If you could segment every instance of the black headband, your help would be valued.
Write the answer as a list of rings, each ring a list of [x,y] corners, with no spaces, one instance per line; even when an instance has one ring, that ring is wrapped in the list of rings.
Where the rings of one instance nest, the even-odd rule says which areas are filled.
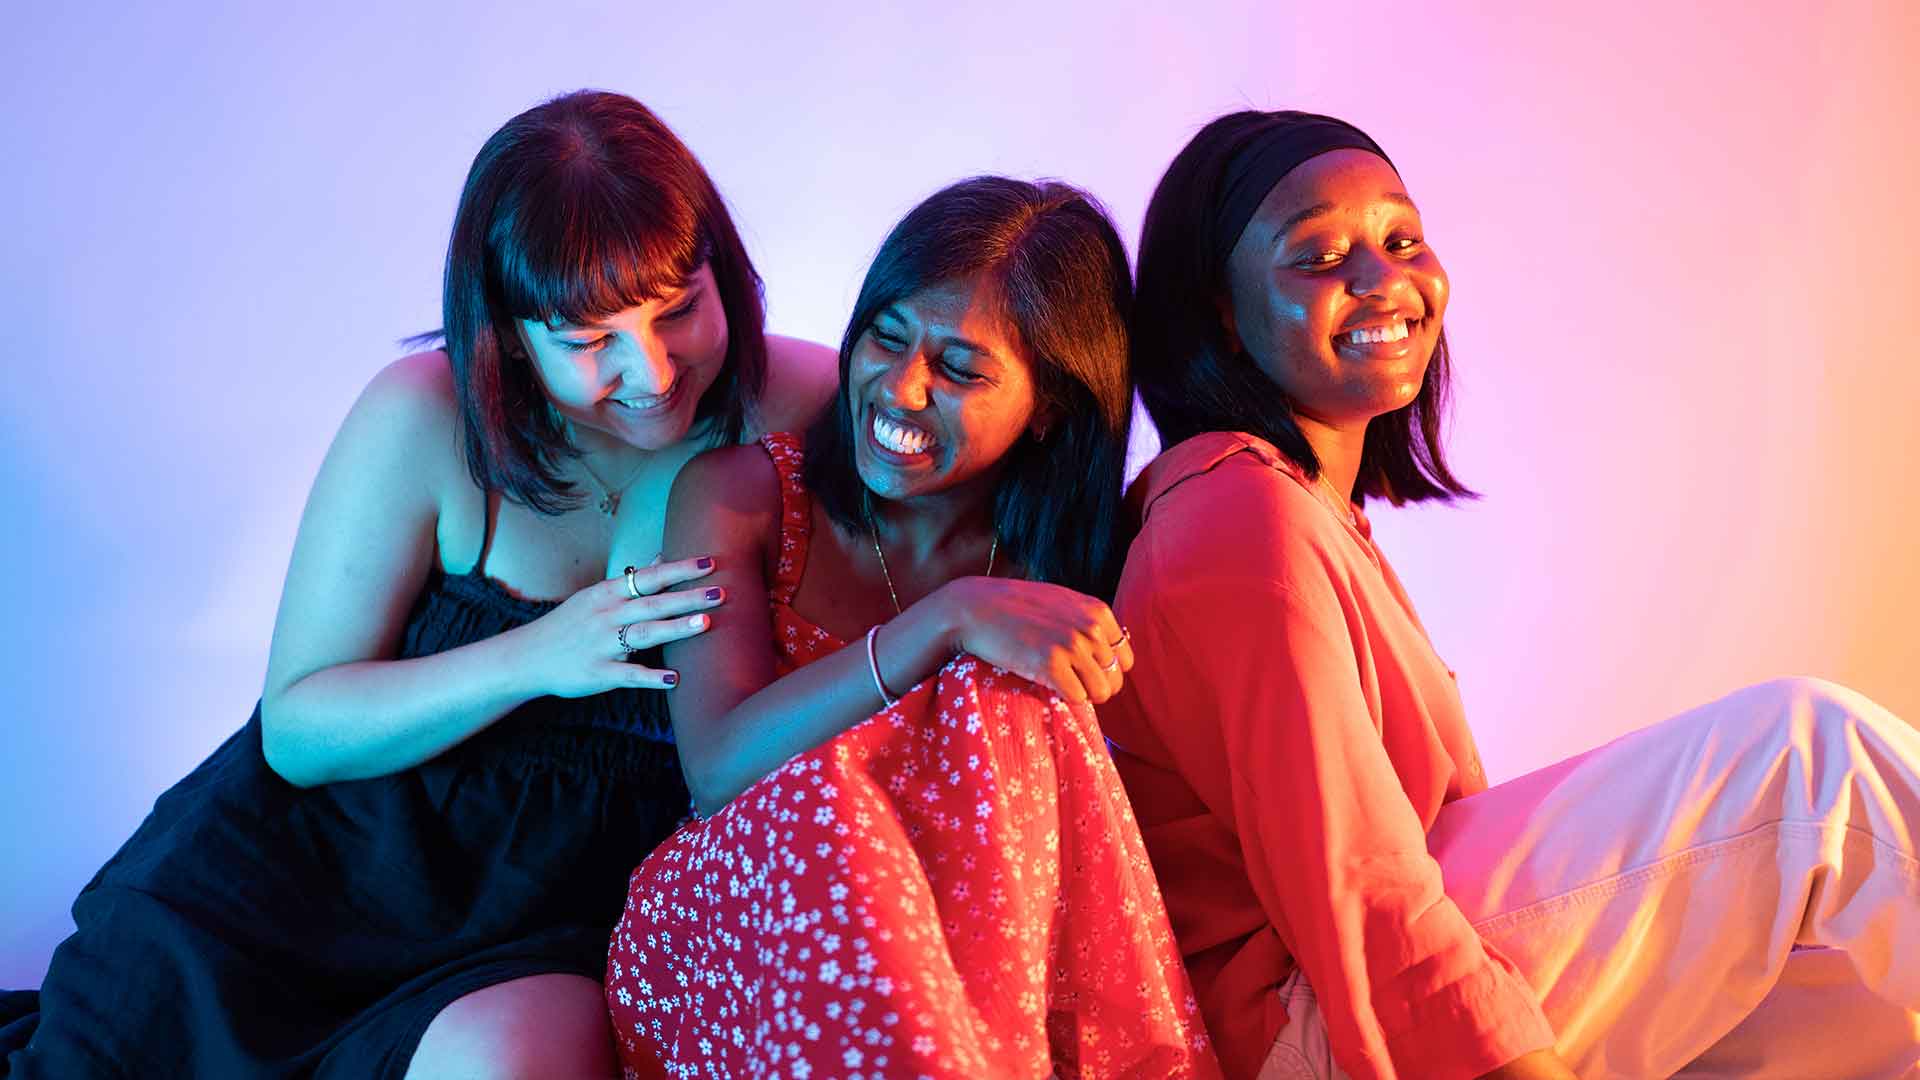
[[[1393,165],[1379,145],[1357,127],[1332,117],[1297,111],[1283,111],[1267,114],[1277,122],[1259,134],[1233,157],[1223,175],[1221,193],[1213,219],[1213,248],[1218,264],[1224,265],[1244,229],[1268,193],[1286,175],[1314,156],[1341,149],[1364,149]]]

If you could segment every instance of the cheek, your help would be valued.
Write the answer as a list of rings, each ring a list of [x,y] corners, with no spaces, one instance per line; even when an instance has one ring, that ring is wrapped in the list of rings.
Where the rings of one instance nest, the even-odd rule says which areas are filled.
[[[593,359],[587,355],[576,357],[569,354],[535,353],[530,361],[535,371],[536,377],[550,398],[563,403],[586,396],[590,386],[597,381]]]

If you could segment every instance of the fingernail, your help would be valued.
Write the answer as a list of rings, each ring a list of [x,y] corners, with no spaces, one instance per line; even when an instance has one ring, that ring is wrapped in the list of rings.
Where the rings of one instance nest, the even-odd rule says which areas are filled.
[[[707,601],[718,601],[722,599],[723,591],[720,587],[714,587],[705,590],[704,596]]]
[[[708,556],[702,556],[695,560],[696,568],[702,570],[711,570],[714,566],[714,560]]]
[[[688,625],[695,628],[704,628],[707,622],[707,618],[704,614],[691,616],[687,621]]]
[[[674,672],[665,672],[662,677],[662,681],[665,686],[670,687],[676,686],[679,680],[678,674]]]

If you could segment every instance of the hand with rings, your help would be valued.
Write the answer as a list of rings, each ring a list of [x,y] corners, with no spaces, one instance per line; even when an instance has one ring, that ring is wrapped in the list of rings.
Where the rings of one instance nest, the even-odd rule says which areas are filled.
[[[1108,606],[1097,599],[1058,585],[1009,579],[970,577],[948,583],[927,599],[943,604],[954,628],[955,647],[1054,690],[1069,700],[1102,704],[1119,691],[1134,661],[1129,633],[1119,625]]]
[[[725,602],[722,588],[667,590],[713,573],[713,559],[702,557],[642,567],[629,566],[619,575],[580,590],[550,612],[512,632],[526,642],[525,654],[542,693],[563,697],[582,697],[618,688],[670,688],[678,683],[678,673],[629,662],[630,654],[704,632],[712,624],[706,612]]]

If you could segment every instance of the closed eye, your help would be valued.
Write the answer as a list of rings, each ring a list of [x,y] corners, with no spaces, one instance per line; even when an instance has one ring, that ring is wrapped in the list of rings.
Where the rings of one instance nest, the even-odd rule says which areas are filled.
[[[700,301],[700,296],[694,296],[678,306],[663,313],[658,317],[661,322],[672,322],[682,320],[692,315],[698,308]]]
[[[572,352],[589,352],[596,351],[605,346],[610,339],[608,334],[587,340],[560,339],[560,344]]]
[[[880,329],[876,326],[869,329],[869,335],[873,342],[885,352],[897,354],[904,350],[907,343],[902,339]]]
[[[967,368],[955,361],[942,359],[941,366],[948,374],[957,381],[964,383],[980,383],[990,381],[988,376],[981,372]]]

